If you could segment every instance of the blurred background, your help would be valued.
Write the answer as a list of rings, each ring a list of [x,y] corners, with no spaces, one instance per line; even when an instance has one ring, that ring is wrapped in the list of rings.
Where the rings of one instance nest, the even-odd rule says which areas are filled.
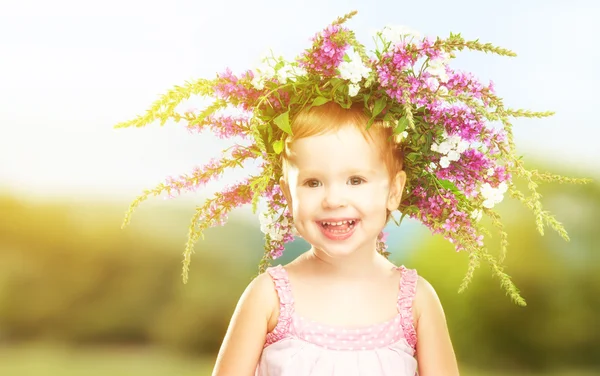
[[[226,146],[219,139],[189,134],[183,124],[116,130],[111,126],[142,113],[158,96],[176,84],[223,71],[227,65],[236,73],[252,67],[269,48],[291,59],[310,44],[309,38],[337,17],[354,9],[360,12],[349,24],[369,46],[372,32],[387,24],[407,25],[429,35],[448,36],[450,32],[511,49],[519,55],[515,59],[468,52],[461,53],[454,66],[473,71],[484,82],[492,79],[508,107],[557,111],[552,119],[515,121],[515,139],[528,167],[576,177],[591,177],[596,182],[583,186],[541,185],[545,208],[556,214],[571,236],[567,243],[548,228],[544,237],[535,231],[533,215],[516,202],[507,199],[498,207],[506,224],[510,244],[506,267],[529,304],[525,309],[513,304],[483,264],[470,288],[463,294],[456,293],[467,266],[467,258],[411,220],[388,230],[392,261],[415,268],[434,285],[442,299],[463,375],[600,375],[600,267],[598,214],[600,203],[597,92],[600,76],[597,66],[600,5],[594,0],[481,2],[477,1],[293,1],[259,0],[185,1],[3,1],[0,5],[0,376],[81,375],[209,375],[236,301],[257,270],[264,243],[256,219],[248,208],[233,213],[228,227],[211,229],[196,249],[188,285],[181,284],[181,257],[193,208],[212,192],[240,176],[238,171],[225,177],[224,182],[175,199],[154,198],[145,203],[135,212],[130,226],[121,231],[121,221],[130,202],[145,189],[202,165]],[[287,263],[307,248],[301,240],[291,244],[281,262]],[[498,236],[495,232],[488,242],[497,252]]]

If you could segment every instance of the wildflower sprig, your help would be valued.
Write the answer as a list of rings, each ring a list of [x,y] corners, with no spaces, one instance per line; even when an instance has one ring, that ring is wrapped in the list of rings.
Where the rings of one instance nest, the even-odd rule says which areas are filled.
[[[540,182],[587,183],[587,179],[570,178],[526,169],[515,149],[511,118],[540,118],[550,116],[554,113],[506,108],[491,82],[485,85],[471,74],[454,70],[450,64],[456,53],[466,49],[510,57],[517,55],[512,51],[476,40],[466,40],[459,34],[451,33],[449,37],[432,39],[406,27],[385,27],[374,35],[376,49],[370,53],[345,24],[356,11],[339,18],[312,38],[312,44],[291,62],[272,53],[264,58],[260,66],[237,75],[227,70],[211,80],[201,79],[175,88],[156,101],[146,113],[116,127],[140,127],[155,121],[186,121],[191,132],[211,131],[223,139],[247,141],[248,145],[235,147],[225,156],[178,178],[173,178],[151,190],[147,190],[130,205],[124,224],[128,223],[132,211],[148,197],[197,189],[220,177],[225,170],[238,167],[249,158],[260,162],[259,173],[216,194],[197,209],[191,221],[184,257],[183,275],[186,282],[193,248],[207,228],[224,224],[229,212],[239,206],[250,204],[255,212],[263,202],[259,218],[265,237],[265,253],[259,267],[263,270],[283,252],[285,244],[294,238],[293,220],[278,185],[282,173],[280,158],[286,139],[293,136],[292,125],[294,117],[301,111],[333,101],[345,109],[361,102],[369,119],[367,126],[385,126],[393,129],[392,145],[403,152],[408,179],[402,201],[398,208],[402,219],[407,216],[419,220],[435,234],[440,234],[455,245],[456,250],[469,253],[469,266],[461,287],[461,291],[468,285],[481,261],[488,263],[505,290],[518,305],[526,304],[502,266],[508,245],[508,238],[499,215],[494,209],[508,192],[534,213],[538,231],[543,234],[546,225],[568,240],[566,230],[542,205],[538,187]],[[483,241],[489,231],[479,222],[484,214],[500,234],[500,254],[497,258],[489,252]],[[213,103],[200,112],[176,112],[178,105],[193,95],[212,98]],[[523,177],[529,192],[528,197],[516,187],[513,177]],[[388,256],[383,235],[378,240],[378,252]],[[228,109],[236,109],[237,115],[228,114]],[[501,123],[501,128],[495,127],[490,123]]]

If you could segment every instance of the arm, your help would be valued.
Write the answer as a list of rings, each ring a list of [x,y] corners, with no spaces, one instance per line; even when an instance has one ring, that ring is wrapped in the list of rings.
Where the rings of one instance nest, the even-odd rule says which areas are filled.
[[[445,317],[441,303],[433,287],[424,279],[419,277],[415,299],[413,304],[417,322],[416,328],[417,334],[417,359],[420,376],[455,376],[459,375],[458,367],[447,326]]]
[[[278,298],[269,274],[263,273],[251,282],[239,300],[217,358],[212,376],[253,376],[255,372],[265,342],[265,338],[274,315],[278,312]]]

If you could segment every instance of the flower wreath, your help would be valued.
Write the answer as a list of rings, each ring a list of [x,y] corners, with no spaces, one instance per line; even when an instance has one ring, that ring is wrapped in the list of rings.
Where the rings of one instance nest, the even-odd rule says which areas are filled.
[[[259,68],[237,75],[228,70],[213,79],[199,79],[174,88],[157,100],[143,116],[118,124],[116,128],[144,126],[157,120],[163,125],[167,120],[185,121],[189,129],[200,132],[208,128],[221,138],[246,140],[224,151],[224,156],[177,178],[172,178],[152,189],[146,190],[129,207],[123,225],[127,225],[134,209],[148,197],[194,190],[219,177],[226,170],[241,166],[246,161],[254,159],[260,162],[259,173],[220,191],[197,207],[190,224],[183,265],[183,280],[187,282],[190,261],[194,246],[207,228],[224,224],[230,210],[250,203],[255,213],[260,200],[265,200],[267,209],[259,215],[262,230],[265,234],[265,253],[260,265],[261,272],[283,252],[284,244],[294,239],[293,221],[279,186],[279,179],[282,175],[280,155],[287,137],[292,135],[291,123],[298,112],[333,101],[345,108],[362,101],[371,126],[375,120],[393,128],[394,142],[404,152],[407,181],[403,198],[397,210],[402,214],[397,224],[406,216],[419,220],[435,234],[439,233],[455,245],[457,251],[467,251],[470,257],[469,267],[459,291],[466,288],[481,260],[488,262],[506,290],[517,304],[525,304],[516,287],[501,266],[508,243],[499,215],[493,208],[507,192],[534,212],[538,231],[542,234],[547,224],[568,241],[568,236],[562,225],[541,206],[538,182],[587,183],[588,179],[569,178],[526,169],[515,151],[510,118],[518,117],[547,117],[554,113],[508,109],[495,93],[493,84],[483,85],[471,74],[453,70],[449,64],[455,52],[467,49],[507,56],[517,56],[512,51],[476,41],[466,41],[458,34],[451,34],[447,39],[422,37],[406,27],[386,27],[375,34],[375,51],[369,55],[355,37],[354,32],[342,25],[357,12],[352,12],[335,21],[312,39],[312,46],[293,61],[274,56],[266,57]],[[484,213],[500,233],[501,255],[497,258],[490,254],[483,243],[483,235],[490,233],[478,222]],[[214,98],[212,104],[200,112],[176,112],[176,106],[193,95]],[[519,176],[527,180],[530,196],[525,196],[513,183],[512,176]],[[380,234],[378,250],[388,256]],[[238,110],[234,115],[226,110],[233,108]],[[494,128],[492,121],[502,125]]]

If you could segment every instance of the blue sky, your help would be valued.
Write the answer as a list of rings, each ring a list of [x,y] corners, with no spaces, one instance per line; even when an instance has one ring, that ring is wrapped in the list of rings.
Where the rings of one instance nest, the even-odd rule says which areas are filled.
[[[514,123],[517,146],[525,157],[540,156],[555,164],[575,164],[579,174],[598,176],[600,169],[596,165],[600,152],[597,142],[600,135],[597,117],[600,55],[596,39],[600,34],[600,2],[576,0],[569,1],[411,1],[227,1],[74,1],[58,0],[49,2],[7,0],[0,5],[0,186],[15,193],[49,196],[96,195],[130,197],[172,175],[184,173],[205,162],[224,145],[204,136],[189,136],[183,125],[169,124],[162,128],[156,125],[142,129],[113,130],[112,125],[141,113],[162,93],[174,85],[199,77],[212,77],[227,66],[238,72],[252,67],[263,52],[270,48],[291,58],[309,45],[309,38],[339,16],[355,8],[360,12],[349,24],[363,42],[370,43],[372,32],[387,24],[406,25],[432,36],[460,32],[466,38],[490,42],[517,52],[518,58],[506,58],[476,53],[462,53],[455,63],[461,68],[471,70],[485,82],[491,78],[509,106],[558,112],[554,118],[540,120],[520,120]]]

